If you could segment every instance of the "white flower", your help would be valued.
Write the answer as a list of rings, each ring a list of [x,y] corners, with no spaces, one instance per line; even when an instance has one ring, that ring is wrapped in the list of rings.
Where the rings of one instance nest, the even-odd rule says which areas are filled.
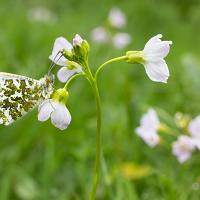
[[[82,71],[82,67],[78,64],[77,63],[72,66],[74,67],[69,66],[69,62],[70,63],[60,52],[64,50],[66,50],[69,52],[71,52],[73,48],[73,47],[70,42],[68,42],[64,37],[60,37],[55,40],[53,48],[52,53],[49,57],[49,59],[53,61],[56,65],[64,66],[59,70],[57,75],[59,80],[62,82],[66,82],[70,77],[76,73],[81,73]]]
[[[111,9],[109,13],[108,19],[110,23],[113,27],[120,28],[124,27],[126,24],[126,17],[125,15],[119,8],[115,7]]]
[[[145,143],[151,147],[153,147],[157,145],[160,141],[159,134],[158,136],[157,132],[149,129],[147,129],[143,127],[138,127],[137,129],[136,127],[136,131],[135,129],[137,135],[143,139]]]
[[[98,43],[105,43],[109,41],[110,37],[109,33],[108,33],[104,27],[96,27],[96,28],[92,30],[91,35],[92,40]]]
[[[157,115],[155,110],[153,109],[149,109],[148,112],[143,115],[140,121],[140,125],[139,127],[135,129],[137,135],[141,137],[150,147],[154,147],[155,146],[160,142],[160,138],[158,134],[157,133],[158,130],[160,125],[160,122]]]
[[[81,45],[83,41],[82,37],[78,34],[77,33],[73,39],[73,46],[75,47],[76,46],[80,46]]]
[[[147,74],[149,78],[153,81],[166,83],[169,76],[169,72],[168,67],[164,59],[167,55],[168,54],[170,49],[170,45],[172,44],[172,41],[163,41],[159,38],[162,38],[162,36],[163,35],[159,34],[150,39],[146,44],[142,52],[142,57],[144,61],[143,63]]]
[[[116,34],[113,38],[113,43],[116,48],[120,49],[125,48],[129,43],[130,45],[131,40],[131,36],[127,33],[120,33]]]
[[[200,116],[197,116],[197,117],[193,119],[190,123],[188,127],[190,133],[193,138],[200,139]]]
[[[56,17],[55,14],[48,9],[44,7],[37,7],[30,9],[28,12],[28,18],[32,21],[47,23],[54,23],[56,21]]]
[[[151,108],[151,109],[148,110],[147,113],[144,114],[141,119],[140,124],[141,126],[146,128],[147,129],[153,130],[157,131],[160,125],[160,122],[158,118],[157,114],[155,110]]]
[[[50,99],[42,102],[39,107],[38,120],[41,121],[45,121],[51,118],[51,121],[54,126],[62,130],[66,129],[70,123],[71,121],[71,116],[66,106],[63,104],[57,101]]]
[[[193,142],[191,138],[192,137],[184,136],[186,135],[182,135],[180,136],[179,136],[177,141],[172,144],[172,151],[173,153],[177,158],[180,163],[182,163],[186,161],[191,157],[192,151],[193,151],[195,147]]]
[[[188,127],[188,129],[191,135],[193,143],[194,143],[195,147],[197,147],[200,151],[200,116],[197,116],[197,117],[193,119],[190,123]]]

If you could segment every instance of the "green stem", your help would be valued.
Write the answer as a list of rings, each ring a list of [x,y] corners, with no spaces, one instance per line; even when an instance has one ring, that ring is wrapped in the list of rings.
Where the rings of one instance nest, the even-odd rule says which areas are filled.
[[[90,195],[90,200],[94,200],[96,195],[97,186],[99,181],[101,169],[100,166],[101,168],[101,104],[99,92],[96,80],[94,80],[92,84],[91,83],[93,90],[96,102],[97,116],[97,127],[96,144],[96,152],[95,169],[95,173],[93,178],[93,182],[92,189]]]
[[[114,58],[107,61],[100,66],[97,70],[95,76],[95,80],[97,80],[99,72],[100,72],[102,68],[108,64],[112,63],[117,61],[124,60],[128,57],[124,56],[121,56],[121,57]]]
[[[65,90],[67,90],[67,88],[70,82],[74,79],[85,74],[81,73],[78,73],[78,74],[73,75],[66,83],[64,87]]]

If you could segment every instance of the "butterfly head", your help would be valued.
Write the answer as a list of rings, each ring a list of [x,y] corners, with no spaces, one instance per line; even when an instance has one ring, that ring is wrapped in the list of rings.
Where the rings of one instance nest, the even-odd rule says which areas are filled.
[[[43,87],[43,93],[44,93],[43,95],[45,99],[51,98],[50,97],[54,90],[54,80],[55,78],[53,74],[48,74],[50,75],[46,75],[44,78],[40,79],[41,83]]]

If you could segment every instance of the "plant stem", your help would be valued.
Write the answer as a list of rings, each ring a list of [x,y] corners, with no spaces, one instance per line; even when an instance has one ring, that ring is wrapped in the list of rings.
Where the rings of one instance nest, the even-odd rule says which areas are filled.
[[[90,195],[90,200],[94,200],[96,195],[97,186],[99,181],[101,169],[101,104],[99,92],[96,80],[94,80],[92,84],[92,86],[96,102],[97,116],[97,127],[96,144],[96,152],[95,169],[95,173],[94,175],[92,189]]]
[[[121,56],[121,57],[114,58],[107,61],[100,66],[97,70],[95,74],[95,79],[97,82],[98,75],[102,68],[108,64],[112,63],[117,61],[124,60],[128,57],[125,56]]]
[[[69,79],[66,83],[64,87],[65,90],[67,90],[67,88],[70,82],[74,79],[85,74],[82,73],[79,73],[74,75],[70,78]]]

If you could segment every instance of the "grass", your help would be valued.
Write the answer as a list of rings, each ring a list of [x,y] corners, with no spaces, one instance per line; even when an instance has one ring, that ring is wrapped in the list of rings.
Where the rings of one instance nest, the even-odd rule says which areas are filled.
[[[171,39],[174,44],[167,59],[170,69],[171,76],[167,85],[154,83],[148,79],[142,66],[138,65],[131,66],[121,62],[106,68],[100,75],[99,84],[103,105],[103,138],[104,162],[101,182],[97,194],[97,199],[114,200],[198,200],[200,195],[199,154],[194,155],[192,159],[181,166],[171,153],[170,144],[153,149],[145,145],[134,133],[134,128],[138,126],[140,116],[150,106],[158,107],[166,112],[172,117],[178,111],[189,113],[192,117],[200,114],[200,94],[199,90],[200,82],[199,76],[200,72],[200,29],[199,25],[200,19],[199,10],[200,6],[198,1],[160,1],[156,0],[148,1],[143,0],[127,1],[97,1],[87,0],[78,2],[74,0],[64,1],[36,1],[10,0],[6,1],[0,0],[0,66],[2,71],[20,74],[38,79],[46,73],[50,64],[48,58],[55,38],[62,35],[71,40],[75,33],[79,33],[89,41],[91,46],[90,62],[93,70],[103,62],[112,57],[123,55],[128,50],[141,50],[148,39],[158,33],[162,33],[165,39]],[[53,199],[60,200],[79,200],[86,199],[90,188],[95,152],[95,104],[89,84],[85,80],[80,78],[71,85],[68,107],[72,115],[72,122],[68,129],[62,132],[54,128],[50,122],[41,123],[37,121],[37,108],[7,128],[0,126],[0,200],[49,200]],[[91,42],[90,35],[91,29],[104,23],[111,6],[119,6],[126,14],[128,18],[128,25],[124,30],[131,34],[133,38],[132,44],[125,50],[116,50],[110,45],[98,45]],[[136,164],[140,166],[149,166],[152,170],[151,174],[136,179],[125,176],[117,170],[122,164],[127,162]],[[38,6],[46,7],[55,15],[55,21],[45,23],[32,21],[27,16],[30,9]],[[57,87],[61,86],[57,82]]]

